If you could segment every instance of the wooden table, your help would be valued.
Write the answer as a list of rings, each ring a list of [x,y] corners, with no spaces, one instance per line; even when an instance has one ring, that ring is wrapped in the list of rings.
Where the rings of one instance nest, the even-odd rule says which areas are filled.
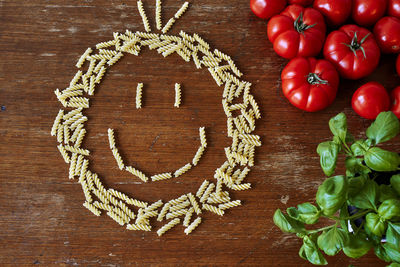
[[[400,83],[399,77],[395,76],[392,56],[383,57],[381,68],[368,79],[342,83],[336,100],[332,106],[323,111],[313,114],[303,112],[291,106],[280,92],[280,72],[287,62],[275,54],[266,36],[267,23],[253,16],[248,6],[248,1],[193,1],[188,12],[176,23],[172,33],[178,33],[181,29],[189,33],[197,32],[214,47],[229,54],[245,74],[244,78],[253,84],[252,91],[262,110],[262,119],[257,122],[256,133],[262,136],[263,145],[256,153],[256,164],[247,179],[253,186],[252,190],[232,193],[235,199],[241,199],[244,205],[230,210],[222,217],[209,213],[203,215],[203,223],[189,236],[184,235],[182,225],[175,228],[160,238],[153,232],[128,231],[104,215],[96,217],[83,207],[84,196],[77,180],[68,180],[68,168],[57,150],[55,138],[50,136],[50,128],[61,105],[52,91],[67,87],[76,70],[75,63],[86,48],[99,42],[112,39],[112,32],[143,29],[135,1],[37,1],[0,1],[0,127],[0,230],[0,264],[13,266],[37,264],[50,265],[114,266],[137,265],[168,265],[172,266],[219,265],[308,266],[297,254],[301,241],[293,236],[282,234],[272,221],[273,211],[307,201],[312,201],[318,186],[325,178],[319,167],[319,159],[315,151],[318,143],[330,138],[328,119],[343,110],[348,116],[349,128],[360,138],[370,122],[360,118],[350,108],[350,98],[355,89],[368,80],[378,80],[391,89]],[[101,176],[105,184],[146,201],[168,200],[188,192],[194,192],[205,178],[212,179],[214,170],[225,160],[224,148],[231,142],[226,136],[226,119],[221,106],[221,88],[217,87],[206,70],[197,70],[193,64],[182,64],[182,60],[174,55],[165,60],[153,51],[144,50],[141,57],[127,56],[110,70],[91,101],[91,108],[84,113],[89,117],[84,145],[92,151],[90,168]],[[128,174],[119,170],[108,147],[107,127],[116,129],[118,145],[125,160],[151,174],[175,169],[190,161],[199,144],[198,131],[199,126],[205,126],[208,134],[209,146],[199,165],[182,177],[163,182],[143,184]],[[385,265],[371,253],[358,260],[349,260],[341,253],[335,257],[327,257],[333,267],[354,264],[361,266]],[[163,23],[180,7],[182,1],[167,1],[163,2]],[[143,109],[135,110],[135,89],[138,82],[145,83]],[[183,85],[183,105],[180,109],[173,108],[175,81]],[[154,23],[154,1],[144,1],[151,23]],[[400,149],[398,141],[393,148]]]

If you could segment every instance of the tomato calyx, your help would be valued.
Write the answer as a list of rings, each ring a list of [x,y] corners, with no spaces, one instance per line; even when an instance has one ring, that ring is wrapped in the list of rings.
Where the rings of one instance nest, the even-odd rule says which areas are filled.
[[[350,49],[354,54],[357,58],[357,54],[356,52],[359,48],[362,52],[365,59],[366,58],[366,54],[364,49],[362,46],[362,45],[368,37],[371,34],[369,33],[365,36],[359,41],[358,42],[357,32],[355,32],[351,42],[350,44],[342,43],[345,45],[350,48]]]
[[[309,84],[314,85],[318,85],[322,84],[324,85],[328,84],[328,81],[326,80],[321,79],[318,75],[319,74],[313,73],[309,73],[307,76],[307,80]]]
[[[315,26],[316,24],[316,23],[312,25],[307,25],[303,20],[303,13],[301,12],[299,16],[298,16],[294,22],[294,27],[297,32],[303,34],[306,30],[311,28]]]

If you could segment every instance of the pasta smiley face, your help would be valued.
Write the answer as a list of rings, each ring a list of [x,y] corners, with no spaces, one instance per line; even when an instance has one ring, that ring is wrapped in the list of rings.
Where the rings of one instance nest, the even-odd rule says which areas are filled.
[[[69,166],[69,179],[78,178],[86,199],[82,205],[98,217],[104,213],[128,230],[139,231],[152,231],[151,220],[167,221],[157,232],[160,237],[168,230],[181,223],[185,228],[184,233],[189,234],[203,221],[201,216],[204,210],[222,216],[230,208],[242,205],[241,201],[231,199],[229,190],[246,190],[251,188],[251,184],[243,182],[254,164],[255,148],[261,145],[260,137],[254,134],[257,119],[261,117],[259,107],[250,92],[251,83],[241,79],[243,75],[229,56],[216,49],[213,50],[205,40],[197,34],[191,35],[182,31],[177,35],[166,35],[168,31],[190,6],[187,1],[163,27],[162,20],[161,0],[156,0],[156,27],[162,34],[152,32],[143,3],[139,0],[138,7],[146,32],[127,30],[123,33],[113,33],[113,39],[97,44],[95,49],[89,47],[79,59],[76,65],[79,69],[66,89],[54,91],[63,108],[58,113],[50,133],[57,138],[59,151],[64,160]],[[95,95],[96,88],[108,70],[126,54],[138,55],[145,48],[155,50],[164,57],[175,54],[181,57],[184,62],[193,62],[198,69],[206,69],[221,90],[222,98],[221,105],[227,117],[227,132],[232,141],[231,146],[224,148],[226,159],[215,171],[214,177],[204,181],[195,193],[188,193],[164,203],[162,200],[151,203],[132,198],[127,194],[104,186],[98,175],[90,170],[90,151],[81,146],[86,134],[85,123],[88,119],[84,114],[84,110],[89,108],[90,98]],[[207,145],[205,130],[202,126],[199,130],[200,145],[192,161],[174,172],[161,173],[149,177],[139,170],[125,165],[120,155],[115,141],[113,128],[108,130],[108,137],[110,148],[120,169],[127,171],[144,182],[168,179],[181,176],[198,163]],[[175,84],[175,108],[181,106],[181,84]],[[141,97],[143,85],[139,83],[137,88],[136,108],[142,108]]]

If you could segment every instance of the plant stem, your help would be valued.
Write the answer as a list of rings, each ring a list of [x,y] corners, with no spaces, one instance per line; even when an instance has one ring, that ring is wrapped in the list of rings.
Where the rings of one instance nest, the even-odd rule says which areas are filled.
[[[371,209],[370,209],[360,212],[348,217],[342,218],[335,216],[323,216],[332,220],[338,221],[341,220],[350,220],[358,218],[363,216],[371,211]]]
[[[337,226],[337,223],[334,224],[329,226],[328,226],[313,230],[309,231],[308,230],[308,234],[312,234],[320,232],[326,230],[330,229]]]

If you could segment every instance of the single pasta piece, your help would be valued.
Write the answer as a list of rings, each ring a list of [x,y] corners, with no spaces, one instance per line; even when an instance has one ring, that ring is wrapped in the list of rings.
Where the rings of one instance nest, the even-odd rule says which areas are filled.
[[[62,143],[64,139],[63,137],[64,133],[64,128],[67,126],[63,125],[59,125],[57,132],[57,141],[60,143]]]
[[[232,184],[232,187],[230,187],[234,190],[246,190],[251,188],[251,184],[250,183],[246,183],[244,184]]]
[[[201,217],[197,217],[184,231],[186,235],[190,234],[201,222]]]
[[[157,200],[159,201],[155,202],[151,205],[144,209],[144,212],[150,212],[155,210],[162,206],[163,204],[162,200]]]
[[[258,119],[262,118],[261,117],[261,113],[260,113],[258,105],[254,99],[255,98],[251,95],[249,95],[247,99],[248,99],[248,101],[252,106],[254,110],[255,116]]]
[[[165,216],[167,213],[171,205],[169,204],[171,203],[166,203],[163,207],[158,215],[157,220],[158,221],[162,221]]]
[[[233,116],[232,115],[232,114],[228,103],[226,99],[222,99],[222,103],[223,107],[225,113],[228,118]]]
[[[78,135],[74,145],[75,148],[79,148],[80,147],[84,137],[86,133],[86,130],[82,128]]]
[[[152,181],[158,181],[172,178],[172,174],[170,173],[161,173],[163,174],[158,174],[151,176]]]
[[[227,98],[229,93],[229,91],[231,87],[231,80],[227,80],[227,83],[226,81],[223,93],[223,98]]]
[[[257,146],[261,146],[260,136],[256,135],[248,134],[240,134],[239,137],[242,141],[243,143]]]
[[[80,184],[81,182],[82,189],[84,193],[86,201],[86,202],[91,203],[93,202],[92,195],[91,197],[90,191],[87,184],[85,179],[81,179]]]
[[[139,178],[144,182],[147,182],[149,178],[142,172],[136,169],[131,166],[126,166],[125,170],[129,172],[135,176]]]
[[[191,169],[192,165],[189,163],[185,165],[179,169],[175,171],[174,176],[174,177],[178,177],[182,175],[186,172]]]
[[[82,71],[80,70],[79,69],[73,78],[70,83],[70,87],[71,87],[77,84],[82,75]]]
[[[147,202],[140,201],[135,199],[128,199],[126,200],[127,204],[133,205],[140,208],[146,208],[148,204],[147,203]]]
[[[69,179],[73,179],[75,175],[76,162],[77,162],[78,155],[77,153],[73,153],[70,161],[69,174]]]
[[[82,155],[89,156],[90,152],[89,150],[85,149],[78,148],[67,145],[65,145],[65,149],[68,151],[72,152],[73,153],[77,153]]]
[[[210,183],[207,188],[204,192],[200,199],[200,202],[204,203],[207,199],[213,190],[214,190],[215,186],[213,183]]]
[[[199,188],[196,194],[196,196],[200,198],[203,194],[207,187],[209,183],[210,182],[206,180],[205,179]]]
[[[142,102],[141,104],[142,99],[142,95],[143,83],[139,83],[137,84],[136,95],[136,108],[139,109],[142,107]]]
[[[96,44],[96,49],[106,48],[111,46],[115,45],[116,41],[115,40],[111,40],[109,41],[103,42]]]
[[[99,216],[100,216],[101,212],[101,211],[94,206],[94,205],[87,202],[84,202],[83,205],[85,207],[93,213],[94,215]]]
[[[84,158],[83,155],[78,154],[78,158],[76,163],[75,172],[75,176],[80,175],[81,170]]]
[[[189,2],[184,2],[184,3],[179,10],[175,13],[174,17],[177,19],[179,19],[186,11],[189,5]]]
[[[181,85],[179,83],[175,83],[175,100],[174,107],[180,108],[179,107],[181,103]]]
[[[197,69],[201,69],[201,64],[197,54],[197,47],[195,51],[194,50],[192,54],[193,60],[195,64]]]
[[[200,127],[199,130],[201,145],[201,146],[206,147],[207,147],[207,144],[205,131],[205,127]]]
[[[193,166],[197,166],[198,163],[201,158],[203,153],[205,149],[205,147],[204,146],[200,146],[197,151],[192,161]]]
[[[147,16],[143,7],[143,4],[141,0],[138,0],[137,3],[138,9],[140,14],[142,18],[142,19],[146,32],[151,32],[151,30],[149,22]]]
[[[86,50],[81,56],[76,64],[77,69],[78,68],[81,68],[86,59],[92,51],[92,49],[91,48],[87,48]]]
[[[115,142],[114,131],[113,129],[109,128],[108,131],[108,137],[109,141],[110,149],[112,149],[116,148]]]
[[[156,28],[159,30],[161,30],[162,26],[161,13],[162,8],[161,7],[161,0],[156,0],[156,16],[155,14],[156,20]]]
[[[128,230],[145,231],[151,231],[151,226],[142,224],[128,224],[127,227]]]
[[[117,163],[120,170],[123,170],[125,166],[121,157],[119,153],[117,148],[113,148],[112,151],[112,152]]]
[[[70,162],[70,158],[67,151],[66,151],[65,147],[61,144],[57,146],[64,160],[67,164]]]
[[[217,207],[222,210],[228,209],[234,207],[239,206],[241,205],[241,201],[240,200],[237,200],[233,201],[222,204],[221,204]]]
[[[187,194],[187,195],[193,208],[197,215],[201,214],[201,210],[197,201],[195,197],[192,193],[191,193]]]
[[[73,110],[64,115],[63,116],[63,120],[66,121],[69,119],[82,112],[83,109],[81,108],[76,108],[78,109],[73,109]]]
[[[169,230],[175,226],[180,223],[180,219],[178,218],[176,218],[172,220],[160,228],[157,232],[158,236],[160,236],[164,234],[165,232]]]
[[[188,196],[187,195],[184,195],[180,196],[180,197],[169,201],[168,204],[169,202],[171,206],[176,205],[177,205],[182,202],[187,200]]]
[[[188,209],[182,209],[172,212],[170,212],[166,214],[166,219],[170,219],[185,215],[188,211]]]
[[[190,220],[194,212],[194,208],[192,207],[191,207],[186,214],[184,218],[183,226],[188,227],[190,223]]]
[[[175,22],[175,18],[173,17],[171,18],[170,18],[161,31],[165,34],[166,33],[168,32]]]
[[[203,209],[206,210],[210,211],[218,215],[222,216],[224,215],[224,211],[220,209],[219,208],[212,205],[206,204],[204,203],[202,206]]]

